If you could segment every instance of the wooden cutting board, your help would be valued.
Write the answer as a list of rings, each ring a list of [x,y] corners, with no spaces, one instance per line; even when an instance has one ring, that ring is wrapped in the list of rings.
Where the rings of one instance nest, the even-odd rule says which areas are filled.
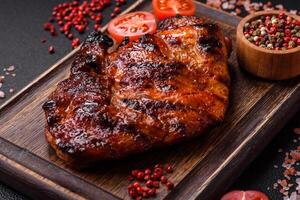
[[[195,199],[212,200],[217,199],[230,185],[254,158],[270,141],[299,108],[300,96],[300,79],[298,78],[289,81],[271,82],[256,78],[240,69],[236,59],[236,51],[232,53],[229,63],[232,80],[232,84],[229,109],[224,122],[210,132],[192,141],[134,156],[124,160],[101,164],[98,168],[81,171],[76,171],[66,166],[49,147],[44,136],[45,117],[41,107],[47,96],[55,89],[57,83],[67,77],[74,53],[78,50],[74,50],[17,94],[13,98],[0,108],[0,180],[29,196],[38,199],[129,199],[127,192],[128,181],[127,176],[133,168],[141,168],[159,163],[175,163],[175,171],[170,178],[175,184],[175,189],[168,193],[164,188],[160,190],[156,199]],[[224,12],[207,7],[196,1],[197,15],[205,17],[209,21],[219,24],[227,35],[235,41],[235,28],[240,19]],[[151,1],[139,0],[125,12],[140,10],[151,10]]]

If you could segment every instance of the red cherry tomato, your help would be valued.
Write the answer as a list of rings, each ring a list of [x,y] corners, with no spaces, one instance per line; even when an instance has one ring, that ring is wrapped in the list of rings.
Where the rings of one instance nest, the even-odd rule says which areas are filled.
[[[152,1],[154,13],[158,20],[159,19],[160,20],[165,18],[178,15],[189,16],[194,15],[195,13],[195,5],[193,1],[194,0],[154,0]]]
[[[224,195],[221,199],[222,200],[269,200],[269,198],[263,193],[258,191],[254,191],[248,190],[250,191],[232,191]]]
[[[130,37],[128,38],[132,41],[137,39],[141,36],[149,33],[153,33],[155,32],[157,27],[154,15],[148,12],[147,12],[137,11],[139,12],[134,12],[119,16],[111,21],[108,26],[108,31],[110,34],[117,42],[121,42],[125,37]]]

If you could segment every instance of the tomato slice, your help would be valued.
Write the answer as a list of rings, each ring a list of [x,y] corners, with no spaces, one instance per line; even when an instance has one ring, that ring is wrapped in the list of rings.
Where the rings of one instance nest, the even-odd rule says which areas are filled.
[[[193,1],[194,0],[152,0],[153,8],[155,16],[160,20],[169,17],[179,15],[186,16],[190,16],[195,14],[195,5]]]
[[[125,37],[129,37],[130,41],[136,40],[137,39],[141,36],[149,33],[153,33],[155,32],[157,28],[155,19],[154,15],[148,12],[137,11],[139,12],[134,12],[119,16],[111,21],[108,26],[108,31],[113,38],[118,42],[121,42]]]
[[[232,191],[224,195],[221,199],[222,200],[269,200],[269,199],[264,193],[257,191],[250,190],[248,191],[241,191],[235,190],[237,191]]]

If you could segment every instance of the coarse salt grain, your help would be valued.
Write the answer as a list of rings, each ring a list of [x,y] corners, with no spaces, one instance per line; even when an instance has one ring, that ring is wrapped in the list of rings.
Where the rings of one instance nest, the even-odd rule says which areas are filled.
[[[297,199],[298,196],[296,192],[292,192],[289,198],[289,200],[297,200],[298,198]]]
[[[284,163],[283,161],[282,166],[284,168],[283,173],[284,178],[279,179],[278,178],[277,183],[273,184],[273,189],[275,189],[279,191],[284,199],[289,200],[300,200],[300,172],[293,166],[295,165],[299,166],[300,156],[300,146],[297,146],[296,149],[290,150],[291,151],[285,153]],[[282,148],[277,151],[282,152]],[[293,189],[293,191],[289,192],[289,191]],[[293,181],[294,182],[289,182],[289,181]],[[293,179],[291,178],[294,177]]]
[[[8,69],[5,69],[9,72],[11,72],[15,70],[15,67],[12,65],[6,68]]]
[[[279,148],[281,149],[278,149],[279,154],[280,153],[283,152],[283,149]]]
[[[297,10],[290,10],[289,12],[292,14],[297,14]]]
[[[300,136],[300,128],[294,128],[294,132],[295,134],[299,134]]]
[[[300,178],[296,178],[295,181],[299,186],[300,184]]]
[[[284,8],[282,4],[279,4],[274,7],[280,10],[283,10]]]
[[[284,180],[278,180],[277,183],[283,187],[286,187],[287,185],[288,184],[286,179],[282,179]]]
[[[0,99],[3,98],[5,98],[5,93],[4,92],[0,90]]]
[[[227,10],[229,5],[229,3],[227,2],[225,2],[222,4],[222,8],[225,10]]]
[[[5,73],[5,75],[11,75],[13,77],[17,76],[16,75],[15,73],[11,73],[15,70],[15,66],[13,65],[9,65],[11,66],[5,67],[4,66],[3,70]],[[7,78],[3,75],[0,75],[0,88],[2,88],[4,84],[4,79]],[[0,91],[0,99],[4,99],[6,96],[5,92],[1,90]],[[13,93],[15,90],[12,88],[11,87],[8,91],[9,93]]]
[[[288,196],[288,192],[286,191],[282,193],[284,196]]]
[[[295,161],[299,161],[300,159],[300,152],[296,150],[294,150],[290,152],[290,155]]]

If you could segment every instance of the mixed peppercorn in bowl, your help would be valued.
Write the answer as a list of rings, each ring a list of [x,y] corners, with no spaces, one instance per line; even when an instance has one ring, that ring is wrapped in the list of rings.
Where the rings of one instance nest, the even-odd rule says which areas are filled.
[[[300,45],[300,21],[297,20],[288,15],[282,12],[277,15],[273,14],[274,15],[266,15],[268,16],[263,15],[257,18],[245,23],[243,29],[244,35],[248,41],[256,45],[257,46],[273,50],[284,50],[294,48]]]
[[[281,11],[261,11],[249,15],[241,20],[237,28],[236,42],[237,44],[237,56],[239,64],[242,68],[254,75],[263,78],[271,80],[282,80],[297,77],[300,73],[300,16]]]

